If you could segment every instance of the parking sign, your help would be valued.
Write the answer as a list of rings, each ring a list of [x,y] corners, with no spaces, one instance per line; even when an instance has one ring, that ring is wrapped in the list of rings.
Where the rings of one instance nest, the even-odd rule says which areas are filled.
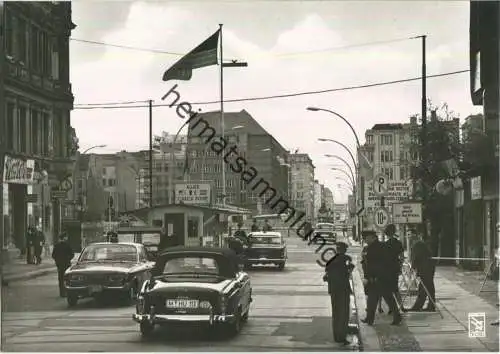
[[[376,176],[375,177],[373,181],[373,192],[378,196],[383,196],[387,193],[388,187],[388,178],[384,175],[380,174]]]

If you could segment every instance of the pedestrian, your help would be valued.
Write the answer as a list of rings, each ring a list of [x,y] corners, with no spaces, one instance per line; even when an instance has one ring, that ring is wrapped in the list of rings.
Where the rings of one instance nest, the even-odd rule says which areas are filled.
[[[241,240],[243,244],[248,244],[248,237],[246,233],[242,228],[243,224],[242,222],[238,222],[237,226],[237,230],[234,232],[233,236],[240,239]]]
[[[114,243],[118,243],[118,235],[117,233],[113,231],[109,231],[107,234],[107,242]]]
[[[272,231],[272,228],[268,220],[266,219],[265,219],[263,228],[263,232],[267,232]]]
[[[336,248],[337,252],[326,264],[325,269],[325,274],[322,279],[328,283],[328,292],[331,298],[332,314],[332,323],[333,335],[335,342],[346,345],[350,343],[347,339],[348,325],[350,314],[350,298],[352,291],[349,280],[352,271],[354,267],[351,257],[345,254],[349,245],[339,241]]]
[[[404,259],[404,248],[402,243],[397,238],[396,232],[396,228],[394,224],[389,224],[384,231],[388,238],[385,242],[385,247],[387,251],[388,259],[387,257],[388,265],[387,270],[389,278],[389,285],[393,295],[398,304],[400,308],[403,308],[402,298],[399,289],[399,277],[401,273],[402,266]],[[389,314],[391,313],[389,310]]]
[[[241,264],[244,264],[244,255],[245,249],[243,241],[238,237],[232,236],[227,237],[228,248],[235,252]]]
[[[26,236],[26,256],[27,264],[34,264],[34,248],[36,237],[36,231],[34,227],[30,225],[28,228]]]
[[[367,253],[368,245],[365,245],[362,250],[361,255],[361,262],[362,270],[364,275],[367,274],[367,262],[366,257]],[[368,292],[370,284],[366,283],[365,281],[364,287],[364,291],[366,298],[367,300],[368,298]],[[382,306],[382,298],[380,298],[378,302],[378,310],[379,314],[384,312]],[[377,237],[376,233],[372,231],[364,231],[365,234],[369,233],[373,233],[375,238],[376,237]]]
[[[413,306],[408,311],[428,311],[435,312],[435,287],[434,283],[435,267],[436,267],[435,260],[433,260],[431,251],[427,244],[423,241],[419,240],[414,245],[411,252],[411,266],[416,272],[417,277],[420,279],[417,298]],[[428,297],[429,299],[426,309],[423,307]]]
[[[376,307],[381,297],[383,297],[393,315],[392,325],[397,325],[401,323],[402,318],[391,291],[390,284],[390,279],[386,271],[387,263],[386,259],[387,257],[385,247],[378,239],[375,232],[366,234],[366,241],[368,245],[366,251],[366,270],[364,282],[368,293],[366,318],[361,321],[369,325],[373,325],[375,317]]]
[[[311,224],[310,219],[307,219],[304,225],[304,235],[306,235],[306,237],[310,237],[312,239],[309,241],[313,242],[317,240],[314,240],[312,222]]]
[[[71,261],[74,256],[74,252],[71,247],[67,239],[67,235],[64,233],[60,235],[59,240],[54,246],[52,256],[56,264],[58,275],[59,291],[60,297],[65,297],[64,275],[66,270],[71,266]]]
[[[260,231],[259,228],[258,224],[257,223],[257,218],[256,220],[254,217],[253,222],[251,226],[251,232],[256,232]]]
[[[39,229],[36,229],[35,232],[34,244],[34,248],[35,264],[39,265],[40,264],[42,263],[42,259],[41,256],[42,252],[45,242],[45,236],[43,232]]]

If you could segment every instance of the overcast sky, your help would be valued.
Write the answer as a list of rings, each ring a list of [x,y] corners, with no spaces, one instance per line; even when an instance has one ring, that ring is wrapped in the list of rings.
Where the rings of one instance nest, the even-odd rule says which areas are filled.
[[[225,99],[264,96],[338,88],[417,77],[421,75],[421,40],[405,38],[427,34],[427,74],[431,75],[468,69],[468,51],[469,1],[463,1],[275,1],[186,1],[130,2],[108,1],[74,1],[73,6],[73,21],[77,26],[71,37],[77,39],[159,50],[174,53],[187,53],[217,30],[219,23],[224,24],[223,35],[224,58],[248,61],[248,68],[229,68],[224,71]],[[340,140],[354,149],[355,140],[347,125],[340,120],[326,113],[305,111],[306,106],[316,106],[334,110],[348,118],[364,143],[364,131],[379,123],[409,122],[409,116],[420,112],[421,98],[421,81],[415,81],[393,85],[268,100],[226,103],[225,111],[246,110],[287,149],[309,153],[316,167],[316,178],[334,191],[337,201],[346,201],[346,192],[336,188],[342,175],[329,169],[336,161],[326,158],[323,154],[338,154],[347,158],[348,154],[335,144],[316,142],[321,137]],[[184,100],[191,102],[217,101],[219,97],[219,73],[217,65],[195,70],[190,81],[161,81],[163,72],[178,59],[179,55],[130,50],[71,41],[71,77],[76,107],[81,104],[147,100],[152,99],[158,103],[165,92],[176,83]],[[107,144],[106,148],[92,150],[103,153],[148,148],[148,108],[118,109],[73,110],[71,123],[76,129],[82,150],[94,145]],[[447,103],[462,119],[470,114],[480,112],[480,107],[472,106],[469,94],[469,77],[467,73],[428,79],[427,95],[436,104]],[[153,112],[153,133],[164,131],[175,133],[182,123],[173,109],[158,106]],[[203,111],[219,110],[218,104],[196,106]]]

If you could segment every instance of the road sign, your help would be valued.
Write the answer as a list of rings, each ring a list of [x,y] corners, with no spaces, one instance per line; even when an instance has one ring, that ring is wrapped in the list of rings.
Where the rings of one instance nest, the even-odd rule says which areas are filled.
[[[422,223],[422,207],[421,203],[415,202],[410,203],[401,203],[393,204],[392,207],[393,218],[393,222],[397,224],[417,224]]]
[[[52,200],[53,199],[65,199],[67,195],[67,191],[61,190],[53,190],[51,193]]]
[[[374,222],[375,226],[379,229],[384,229],[387,225],[389,222],[389,213],[387,209],[381,207],[377,209],[376,208],[374,215]]]
[[[179,183],[175,185],[175,199],[176,203],[193,204],[210,204],[210,183]]]
[[[387,193],[388,185],[388,178],[384,175],[380,174],[376,176],[375,177],[373,181],[373,189],[374,193],[378,196],[383,196]]]
[[[27,203],[37,203],[38,201],[38,195],[36,194],[26,194],[25,201]]]

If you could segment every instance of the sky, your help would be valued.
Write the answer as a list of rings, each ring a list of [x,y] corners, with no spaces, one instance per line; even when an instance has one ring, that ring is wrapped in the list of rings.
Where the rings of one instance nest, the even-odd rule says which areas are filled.
[[[93,153],[111,153],[123,150],[132,151],[148,148],[148,107],[114,109],[81,109],[90,104],[153,100],[161,104],[161,97],[176,83],[183,99],[202,111],[220,110],[220,104],[193,104],[197,102],[219,101],[220,97],[219,67],[211,66],[194,70],[191,81],[161,81],[164,71],[217,30],[223,24],[223,56],[225,60],[235,59],[249,63],[247,68],[228,68],[224,70],[224,99],[268,96],[324,90],[421,77],[422,40],[410,38],[427,34],[427,74],[432,75],[469,69],[469,1],[457,1],[181,1],[132,2],[110,1],[73,1],[73,21],[77,26],[70,41],[71,79],[76,104],[70,122],[76,130],[82,151],[92,146],[106,144],[105,148],[93,149]],[[318,138],[336,139],[355,150],[355,136],[343,121],[328,113],[306,111],[309,105],[336,111],[350,121],[363,144],[365,131],[378,123],[407,123],[411,115],[418,114],[421,108],[421,80],[405,83],[298,96],[287,98],[224,103],[225,112],[246,110],[287,149],[310,154],[315,166],[315,178],[333,191],[336,202],[345,202],[347,198],[345,183],[337,178],[344,178],[343,174],[330,169],[339,163],[323,155],[336,154],[348,159],[348,153],[335,143],[318,142]],[[461,119],[481,111],[481,107],[473,106],[469,94],[469,73],[427,79],[427,96],[436,105],[447,104]],[[159,135],[163,130],[174,135],[183,122],[171,107],[153,107],[153,132]],[[132,50],[106,45],[86,43],[79,40],[150,49],[155,51]]]

